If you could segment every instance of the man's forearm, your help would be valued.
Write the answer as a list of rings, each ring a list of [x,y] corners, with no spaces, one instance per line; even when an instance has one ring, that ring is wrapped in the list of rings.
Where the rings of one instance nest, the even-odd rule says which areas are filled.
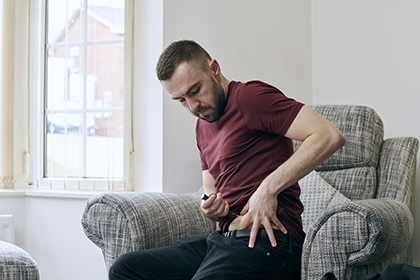
[[[307,137],[296,151],[285,163],[280,166],[265,179],[264,185],[270,189],[273,194],[277,196],[279,193],[299,180],[321,164],[332,155],[341,147],[345,144],[345,138],[338,130],[333,127],[331,127],[320,133],[314,134]]]

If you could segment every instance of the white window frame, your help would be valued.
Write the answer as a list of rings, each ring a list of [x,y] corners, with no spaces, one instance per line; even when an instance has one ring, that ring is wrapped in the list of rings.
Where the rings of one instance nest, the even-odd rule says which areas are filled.
[[[134,148],[132,132],[132,78],[132,72],[133,68],[131,62],[133,43],[132,44],[133,26],[133,0],[125,0],[125,36],[124,40],[125,52],[125,60],[124,65],[125,69],[124,132],[124,153],[123,179],[71,178],[65,178],[61,179],[44,177],[44,147],[46,133],[44,131],[44,89],[45,79],[44,72],[45,62],[44,55],[39,54],[45,54],[45,19],[46,15],[45,10],[46,0],[31,1],[30,16],[29,77],[29,95],[30,111],[29,126],[30,150],[28,154],[31,158],[30,162],[29,183],[33,188],[40,189],[75,190],[100,191],[129,191],[133,190],[133,184],[129,166],[134,154]]]

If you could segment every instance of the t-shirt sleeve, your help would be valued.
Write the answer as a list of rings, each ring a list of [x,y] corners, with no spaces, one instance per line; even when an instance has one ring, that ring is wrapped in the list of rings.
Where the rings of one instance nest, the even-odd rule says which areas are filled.
[[[202,171],[207,170],[208,170],[208,166],[204,159],[204,157],[202,153],[200,152],[201,165]]]
[[[262,82],[254,81],[256,82],[248,82],[244,87],[240,95],[238,95],[238,103],[241,109],[247,125],[251,130],[258,130],[283,136],[285,135],[295,118],[304,104],[286,96],[278,89]]]
[[[205,157],[200,148],[198,141],[198,138],[197,140],[197,147],[199,151],[200,158],[202,171],[207,170],[208,170],[208,166],[206,161],[205,158]]]

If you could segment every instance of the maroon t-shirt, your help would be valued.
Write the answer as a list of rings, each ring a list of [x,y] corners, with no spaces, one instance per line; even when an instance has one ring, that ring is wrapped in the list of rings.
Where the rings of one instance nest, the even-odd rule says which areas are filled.
[[[208,170],[215,180],[215,187],[229,204],[231,212],[240,213],[250,197],[265,178],[293,154],[293,148],[292,141],[284,136],[301,108],[303,104],[287,97],[278,89],[260,81],[253,81],[246,83],[232,81],[229,85],[226,107],[224,113],[219,120],[212,123],[199,119],[196,126],[197,143],[200,153],[203,170]],[[278,205],[277,216],[292,236],[302,243],[305,235],[302,229],[301,213],[303,212],[303,206],[299,198],[300,194],[300,189],[297,183],[282,191],[278,196]],[[219,226],[224,233],[234,218],[227,216],[219,219]]]

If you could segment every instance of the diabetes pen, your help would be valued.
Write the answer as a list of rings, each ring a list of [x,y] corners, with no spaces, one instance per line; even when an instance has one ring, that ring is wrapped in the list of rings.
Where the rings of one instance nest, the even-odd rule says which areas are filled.
[[[236,218],[237,216],[238,215],[229,210],[228,215],[226,216],[230,216]],[[203,193],[201,197],[201,199],[205,201],[206,200],[210,197],[204,193]]]

